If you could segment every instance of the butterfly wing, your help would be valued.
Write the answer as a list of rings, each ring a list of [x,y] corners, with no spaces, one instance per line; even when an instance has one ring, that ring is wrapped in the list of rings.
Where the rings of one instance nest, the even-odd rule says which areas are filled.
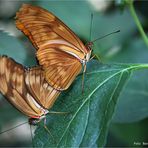
[[[63,22],[50,12],[40,7],[29,5],[31,4],[23,4],[19,11],[19,12],[16,13],[16,24],[17,28],[21,30],[25,35],[27,35],[37,49],[45,43],[46,43],[51,40],[55,40],[53,41],[59,40],[67,42],[76,47],[76,48],[72,50],[79,50],[82,52],[87,53],[87,51],[84,45],[81,41],[70,28],[66,26]]]
[[[49,84],[55,88],[56,89],[62,90],[67,89],[75,78],[78,73],[80,72],[82,67],[80,61],[85,58],[84,57],[87,52],[86,48],[85,47],[81,41],[64,23],[51,13],[39,7],[35,7],[27,4],[24,4],[16,15],[16,24],[17,28],[21,30],[26,35],[27,35],[37,49],[37,57],[39,61],[39,64],[43,66],[43,68],[45,71],[45,77]]]
[[[43,72],[40,67],[36,67],[29,69],[26,73],[25,80],[28,89],[33,96],[39,103],[40,104],[45,108],[51,108],[53,104],[59,95],[60,93],[61,92],[51,87],[47,82],[44,77]]]
[[[75,58],[73,56],[69,55],[68,54],[61,51],[57,50],[54,48],[47,49],[45,48],[42,52],[41,54],[39,49],[38,53],[37,53],[40,60],[40,64],[43,65],[44,72],[46,80],[48,81],[51,86],[58,90],[64,90],[68,88],[75,78],[80,72],[82,67],[81,63]],[[60,63],[59,61],[58,59],[60,59]],[[52,55],[50,54],[51,52],[52,54]],[[51,56],[46,56],[49,55]]]
[[[5,56],[0,56],[0,91],[7,99],[11,104],[26,115],[30,117],[40,116],[44,114],[44,109],[36,102],[32,96],[28,91],[26,87],[25,80],[25,71],[26,71],[22,65],[17,63],[13,60]]]

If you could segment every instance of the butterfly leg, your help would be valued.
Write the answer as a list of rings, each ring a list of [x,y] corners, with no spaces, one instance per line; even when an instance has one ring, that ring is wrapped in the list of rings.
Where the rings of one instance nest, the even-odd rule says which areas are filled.
[[[96,57],[95,53],[90,59],[89,61],[90,61],[95,57]]]
[[[101,62],[102,60],[101,61],[101,56],[99,56],[95,54],[90,58],[89,62],[90,61],[94,58],[95,58],[99,61]]]
[[[53,111],[49,111],[49,113],[54,114],[69,114],[69,112],[61,112]]]
[[[84,91],[84,82],[86,69],[86,63],[85,63],[82,76],[82,95]]]
[[[56,141],[51,132],[46,125],[46,118],[44,118],[44,127],[47,132],[52,138],[55,144],[56,144]]]

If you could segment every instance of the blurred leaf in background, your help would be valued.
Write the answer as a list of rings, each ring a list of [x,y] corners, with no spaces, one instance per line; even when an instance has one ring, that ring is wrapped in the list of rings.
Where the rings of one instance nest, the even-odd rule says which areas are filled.
[[[82,1],[15,1],[1,0],[0,3],[0,29],[3,31],[0,31],[0,54],[5,54],[13,58],[17,61],[27,66],[31,66],[36,64],[35,51],[28,39],[21,33],[15,27],[14,17],[22,3],[30,3],[34,5],[38,5],[50,11],[57,16],[75,32],[85,43],[89,41],[90,24],[91,22],[90,17],[92,12],[94,14],[91,39],[94,39],[119,29],[122,31],[118,34],[114,35],[98,41],[94,43],[93,51],[97,56],[101,57],[102,63],[148,63],[148,48],[145,44],[139,33],[136,25],[131,15],[129,10],[124,1],[118,1],[118,6],[116,1],[100,1],[102,0],[94,1],[92,0]],[[110,130],[107,141],[107,146],[133,146],[133,141],[140,140],[145,140],[147,133],[145,132],[148,114],[148,95],[147,91],[148,89],[147,70],[144,70],[133,73],[129,81],[119,99]],[[0,97],[0,117],[1,115],[0,125],[2,128],[6,121],[12,121],[21,115],[3,99],[5,97]],[[134,2],[140,21],[144,27],[144,30],[147,30],[147,17],[148,13],[145,11],[147,7],[147,3],[143,1],[139,2]],[[35,142],[37,146],[41,146],[40,138],[46,141],[45,133],[43,129],[39,128],[36,132]],[[65,95],[71,98],[70,93],[73,86],[76,87],[75,83],[67,92],[63,93],[59,100],[63,99]],[[24,143],[13,142],[14,146],[25,146]],[[129,135],[135,135],[136,139],[131,139]],[[58,116],[53,114],[48,120],[51,118],[49,122],[52,122],[52,116]],[[122,2],[122,10],[118,7]],[[63,116],[59,117],[60,116],[53,118],[64,118]],[[9,143],[4,141],[3,141],[3,143]],[[47,144],[49,147],[49,140]],[[58,103],[54,107],[58,106]],[[11,144],[8,146],[12,146],[12,142]],[[94,130],[92,126],[92,131]]]

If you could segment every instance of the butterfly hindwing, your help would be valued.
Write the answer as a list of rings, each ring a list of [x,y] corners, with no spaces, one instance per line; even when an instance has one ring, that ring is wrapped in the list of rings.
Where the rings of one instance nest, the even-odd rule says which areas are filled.
[[[68,88],[78,74],[80,73],[82,66],[81,64],[77,59],[70,55],[67,55],[67,53],[65,53],[55,49],[56,48],[52,48],[48,49],[44,49],[42,52],[42,54],[41,55],[39,50],[38,52],[38,56],[40,60],[40,64],[42,65],[44,70],[44,74],[46,79],[52,87],[53,87],[59,90],[64,90]],[[60,63],[58,59],[57,61],[57,56],[60,60]],[[65,60],[65,56],[67,57]],[[49,55],[51,56],[46,56]]]
[[[44,77],[43,70],[42,71],[41,67],[36,67],[29,69],[26,73],[25,81],[27,85],[27,87],[30,92],[37,101],[40,104],[45,108],[51,108],[53,104],[59,95],[60,93],[61,92],[57,90],[50,86],[47,82]]]

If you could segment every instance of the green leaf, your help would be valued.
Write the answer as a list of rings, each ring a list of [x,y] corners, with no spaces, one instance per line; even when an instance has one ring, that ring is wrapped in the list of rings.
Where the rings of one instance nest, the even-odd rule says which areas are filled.
[[[83,95],[81,90],[81,84],[82,80],[81,75],[77,77],[76,81],[74,83],[68,91],[62,93],[60,97],[55,104],[52,110],[56,111],[65,112],[69,113],[65,115],[53,114],[47,115],[47,126],[50,131],[52,135],[48,134],[46,130],[40,125],[36,131],[34,141],[34,145],[38,147],[56,147],[54,146],[63,147],[85,147],[102,146],[104,145],[110,121],[111,121],[116,105],[118,97],[121,91],[129,77],[133,69],[141,66],[131,65],[102,65],[97,62],[90,62],[88,65],[87,73],[85,77],[85,87]]]
[[[120,95],[118,104],[117,105],[117,109],[114,118],[113,122],[119,123],[123,123],[134,122],[141,120],[147,117],[148,117],[148,79],[147,81],[148,72],[147,70],[144,70],[140,71],[134,72],[129,82],[121,95]],[[133,40],[128,46],[124,46],[118,54],[110,59],[109,61],[120,63],[148,63],[148,57],[147,59],[148,53],[148,52],[147,48],[144,43],[142,39],[138,38],[137,39],[133,39]]]
[[[147,117],[148,117],[148,83],[147,79],[148,71],[146,70],[142,70],[144,71],[139,71],[133,74],[132,78],[131,79],[127,85],[126,88],[121,95],[119,99],[119,102],[117,106],[116,114],[115,114],[113,122],[118,123],[126,123],[135,122],[143,119]]]

